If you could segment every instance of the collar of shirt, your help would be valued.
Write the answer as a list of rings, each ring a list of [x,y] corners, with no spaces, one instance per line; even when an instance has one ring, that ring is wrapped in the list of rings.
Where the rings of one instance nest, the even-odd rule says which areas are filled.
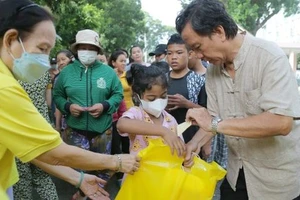
[[[252,38],[254,36],[248,35],[250,34],[246,34],[245,33],[244,38],[241,48],[240,46],[240,49],[237,55],[234,59],[234,68],[236,72],[243,64],[245,60],[249,50],[249,48],[251,44]]]
[[[126,71],[124,71],[120,77],[121,78],[126,78]]]
[[[245,33],[241,33],[244,34],[244,39],[242,44],[239,50],[237,55],[236,56],[233,61],[235,71],[236,71],[241,67],[242,67],[248,53],[249,49],[249,48],[251,45],[251,43],[253,36]],[[221,70],[225,75],[229,76],[229,75],[222,64]]]

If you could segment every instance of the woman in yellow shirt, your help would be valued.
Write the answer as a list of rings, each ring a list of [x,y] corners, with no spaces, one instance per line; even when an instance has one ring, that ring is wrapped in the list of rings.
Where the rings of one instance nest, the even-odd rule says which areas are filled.
[[[131,88],[128,84],[126,78],[126,73],[125,69],[126,65],[126,58],[127,60],[126,54],[125,52],[121,50],[116,50],[118,51],[113,52],[110,57],[109,62],[108,64],[115,70],[121,82],[123,89],[124,100],[126,105],[127,110],[133,106],[132,97],[132,92]]]
[[[111,54],[108,64],[115,70],[121,82],[123,89],[124,103],[125,101],[126,106],[126,110],[127,110],[133,106],[132,97],[132,92],[131,88],[127,83],[125,67],[126,67],[126,61],[127,57],[126,52],[123,51],[125,50],[117,50]],[[121,137],[118,132],[116,126],[117,120],[113,123],[112,149],[111,150],[112,155],[113,154],[124,153],[129,153],[129,138],[127,137]],[[118,178],[122,179],[122,175],[118,175],[120,176]]]
[[[26,93],[16,80],[19,80],[31,83],[36,80],[50,68],[49,59],[50,50],[54,47],[56,38],[56,33],[53,21],[53,17],[44,9],[28,0],[2,0],[0,3],[0,122],[0,164],[1,168],[0,173],[0,197],[9,188],[18,181],[18,175],[15,164],[14,156],[18,157],[22,162],[31,162],[37,165],[44,170],[53,174],[75,185],[84,191],[89,198],[95,199],[101,196],[105,199],[109,199],[106,192],[97,185],[104,182],[100,179],[89,175],[84,174],[63,166],[69,166],[77,169],[94,170],[107,169],[121,171],[127,173],[132,173],[138,169],[139,165],[139,158],[131,155],[116,155],[118,156],[105,155],[83,150],[63,143],[59,135],[43,117],[39,114]]]

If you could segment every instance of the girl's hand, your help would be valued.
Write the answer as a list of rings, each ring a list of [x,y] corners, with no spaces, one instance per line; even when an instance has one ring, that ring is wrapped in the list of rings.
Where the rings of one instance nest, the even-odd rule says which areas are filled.
[[[183,141],[173,132],[170,130],[166,128],[165,130],[167,131],[163,132],[162,136],[166,144],[170,146],[171,150],[171,153],[174,154],[174,149],[176,149],[177,153],[177,154],[179,157],[184,155],[185,151],[185,145]]]

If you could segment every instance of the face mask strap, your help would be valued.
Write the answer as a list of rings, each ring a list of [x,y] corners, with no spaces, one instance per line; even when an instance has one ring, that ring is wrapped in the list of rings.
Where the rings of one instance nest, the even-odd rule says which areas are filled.
[[[13,54],[9,51],[8,50],[9,55],[15,60],[16,59]]]
[[[18,40],[21,45],[21,46],[23,50],[23,52],[27,52],[26,51],[24,47],[23,43],[20,37],[19,36]],[[7,51],[11,57],[15,60],[16,59],[12,53],[11,51],[7,50]]]
[[[20,37],[18,39],[20,43],[24,53],[25,52],[27,51],[25,49],[23,43]]]

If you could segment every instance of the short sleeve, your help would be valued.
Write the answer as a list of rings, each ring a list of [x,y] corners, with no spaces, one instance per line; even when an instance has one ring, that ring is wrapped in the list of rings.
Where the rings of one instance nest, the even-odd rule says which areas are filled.
[[[296,79],[293,72],[291,68],[288,60],[285,55],[283,55],[273,59],[267,63],[263,75],[262,84],[260,94],[261,92],[261,96],[259,99],[259,105],[262,110],[269,112],[281,115],[293,117],[300,117],[300,100],[298,92],[297,84]]]
[[[52,84],[52,81],[51,76],[49,71],[47,71],[47,80],[48,84]]]
[[[0,117],[1,121],[0,126],[0,138],[1,144],[11,151],[11,152],[23,162],[27,162],[52,149],[61,144],[62,142],[59,135],[45,119],[39,114],[26,93],[21,87],[20,85],[14,84],[13,85],[0,89]]]
[[[120,118],[127,118],[131,119],[142,120],[143,117],[141,109],[139,107],[133,106],[135,107],[131,107],[130,109],[123,113],[122,117]],[[119,134],[122,136],[128,136],[128,133],[123,133],[119,131]]]
[[[203,107],[207,108],[207,95],[205,85],[205,83],[201,88],[200,92],[198,96],[198,104]]]

